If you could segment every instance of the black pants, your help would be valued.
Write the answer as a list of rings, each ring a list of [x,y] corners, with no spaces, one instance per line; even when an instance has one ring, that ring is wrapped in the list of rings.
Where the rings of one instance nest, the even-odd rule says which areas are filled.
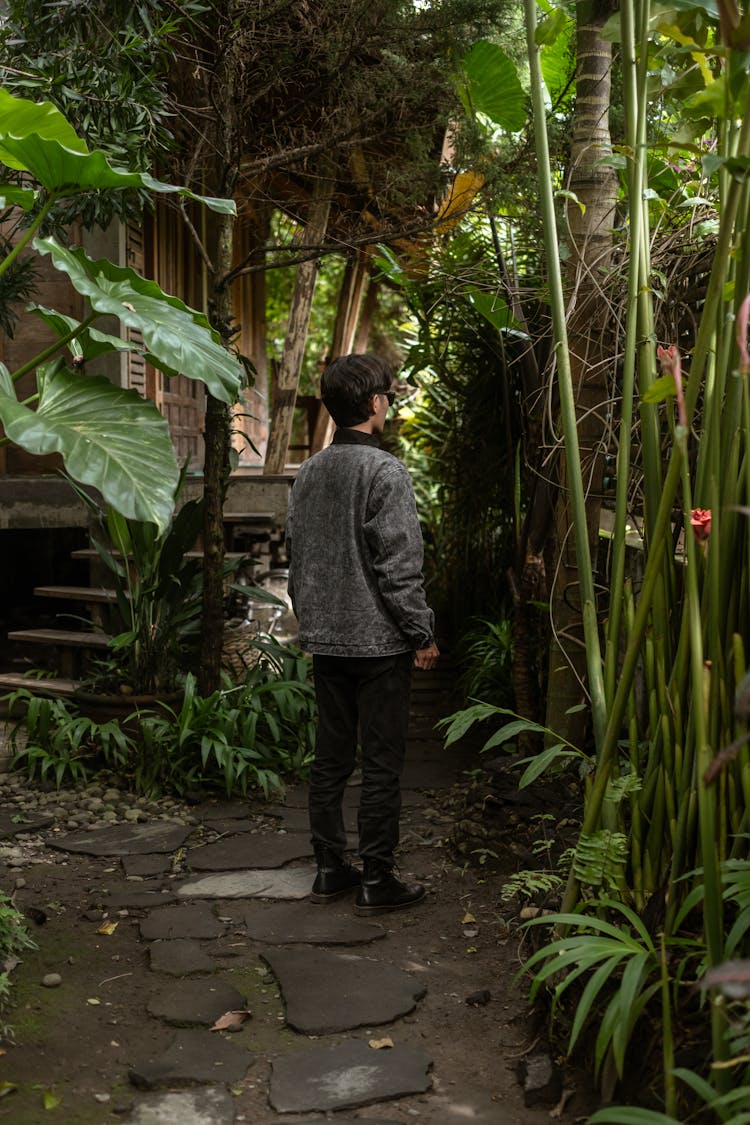
[[[337,657],[313,655],[313,669],[318,711],[318,726],[314,761],[311,775],[309,807],[312,842],[342,854],[346,845],[342,803],[345,786],[354,769],[359,730],[362,753],[362,786],[358,817],[359,853],[363,858],[376,859],[391,865],[399,838],[400,800],[400,776],[403,768],[409,713],[409,703],[413,654],[407,652],[385,657]]]

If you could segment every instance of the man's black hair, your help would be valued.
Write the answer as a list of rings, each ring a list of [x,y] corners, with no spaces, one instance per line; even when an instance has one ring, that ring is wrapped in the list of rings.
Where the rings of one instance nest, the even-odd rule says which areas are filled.
[[[321,385],[322,399],[337,426],[351,427],[367,421],[369,417],[369,402],[374,394],[389,391],[393,379],[387,363],[379,357],[371,354],[351,354],[336,358],[322,374]]]

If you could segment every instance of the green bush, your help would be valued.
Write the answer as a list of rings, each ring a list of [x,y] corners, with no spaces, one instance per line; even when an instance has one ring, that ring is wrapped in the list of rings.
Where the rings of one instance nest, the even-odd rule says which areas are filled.
[[[156,709],[136,711],[121,721],[99,723],[82,715],[68,700],[36,698],[30,690],[20,689],[6,696],[11,716],[22,704],[25,712],[9,731],[13,768],[25,769],[30,780],[53,780],[56,786],[86,780],[96,769],[112,769],[129,782],[135,791],[152,796],[165,792],[181,794],[194,787],[224,788],[228,794],[258,789],[267,797],[272,790],[282,791],[284,777],[305,775],[312,759],[316,710],[308,657],[297,651],[260,638],[262,657],[239,686],[229,683],[206,698],[197,694],[195,677],[187,674],[181,706],[175,710],[163,703]]]

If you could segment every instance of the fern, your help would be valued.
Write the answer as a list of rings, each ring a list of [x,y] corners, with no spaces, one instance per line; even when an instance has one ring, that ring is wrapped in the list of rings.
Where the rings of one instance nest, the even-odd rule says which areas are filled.
[[[619,891],[623,888],[625,867],[628,856],[628,840],[624,834],[607,830],[601,830],[592,834],[580,836],[574,853],[573,866],[575,876],[580,884],[602,889],[606,892]]]

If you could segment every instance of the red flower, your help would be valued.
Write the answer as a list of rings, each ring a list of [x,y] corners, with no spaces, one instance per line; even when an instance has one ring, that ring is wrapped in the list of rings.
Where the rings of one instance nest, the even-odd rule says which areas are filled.
[[[711,510],[701,509],[692,509],[690,522],[696,541],[700,543],[704,542],[709,538],[711,531],[712,514]]]

